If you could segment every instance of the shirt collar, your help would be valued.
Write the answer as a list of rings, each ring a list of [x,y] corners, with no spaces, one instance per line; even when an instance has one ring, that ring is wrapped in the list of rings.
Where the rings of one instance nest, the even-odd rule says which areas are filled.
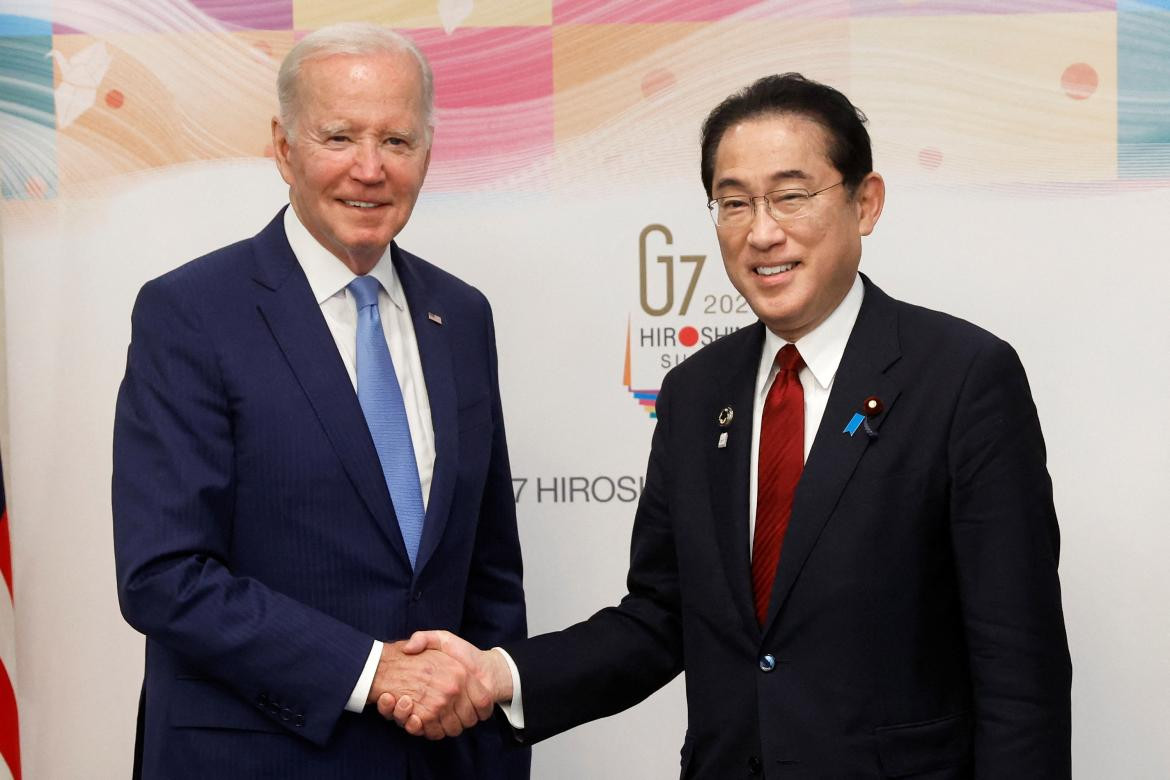
[[[820,388],[827,391],[831,386],[861,307],[864,294],[864,286],[859,274],[843,300],[823,322],[795,343],[798,350],[814,380]],[[757,397],[767,391],[776,356],[781,348],[788,342],[765,327],[765,342],[756,387]]]
[[[356,276],[350,269],[316,240],[303,224],[291,205],[285,210],[284,221],[285,233],[290,246],[305,274],[318,305],[344,291]],[[393,244],[389,244],[370,274],[378,280],[394,305],[401,310],[405,310],[405,300],[401,284],[392,260]]]

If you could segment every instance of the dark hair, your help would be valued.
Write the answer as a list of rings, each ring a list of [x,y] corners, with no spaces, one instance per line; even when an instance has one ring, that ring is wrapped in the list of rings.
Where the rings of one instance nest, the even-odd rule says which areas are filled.
[[[852,193],[873,167],[870,139],[864,125],[867,120],[863,112],[857,108],[837,89],[806,78],[797,72],[763,77],[747,87],[729,96],[710,113],[703,124],[701,139],[701,175],[708,198],[712,192],[716,151],[725,132],[734,124],[762,116],[793,114],[801,116],[822,126],[828,136],[828,159],[842,175],[846,187]]]

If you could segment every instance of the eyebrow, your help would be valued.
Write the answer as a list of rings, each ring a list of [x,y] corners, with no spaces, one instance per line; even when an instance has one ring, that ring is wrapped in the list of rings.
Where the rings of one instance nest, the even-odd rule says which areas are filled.
[[[332,122],[319,126],[318,131],[321,135],[327,137],[342,134],[349,132],[350,128],[348,124],[343,122]]]
[[[336,135],[344,135],[352,132],[353,128],[349,123],[343,122],[332,122],[321,125],[317,130],[322,137],[330,137]],[[413,130],[404,128],[386,128],[380,131],[378,135],[392,135],[402,137],[412,142],[419,134]]]
[[[809,181],[812,177],[806,172],[799,169],[789,169],[774,172],[768,177],[769,181],[774,182],[790,179],[794,179],[804,181]],[[733,177],[722,177],[716,181],[713,189],[720,189],[732,187],[746,188],[745,183],[740,180]]]

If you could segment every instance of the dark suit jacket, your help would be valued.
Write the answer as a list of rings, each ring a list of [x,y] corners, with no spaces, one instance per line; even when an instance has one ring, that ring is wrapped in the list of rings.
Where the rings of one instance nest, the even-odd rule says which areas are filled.
[[[866,280],[865,296],[796,494],[764,628],[753,617],[749,565],[748,506],[752,395],[765,332],[761,323],[726,337],[701,350],[669,374],[662,388],[646,483],[634,524],[627,596],[620,603],[565,631],[505,646],[520,668],[528,742],[634,705],[685,669],[689,726],[682,750],[682,777],[855,778],[1068,778],[1070,758],[1070,667],[1057,579],[1058,533],[1040,428],[1023,369],[1010,346],[964,321],[893,300]],[[885,411],[871,422],[878,438],[842,430],[871,394],[884,401]],[[727,405],[736,411],[729,428],[721,428],[716,418]],[[715,446],[722,430],[730,434],[726,449]]]
[[[455,740],[435,743],[412,737],[371,710],[359,716],[343,710],[375,639],[396,640],[422,628],[445,627],[487,647],[526,634],[520,553],[498,386],[494,333],[489,305],[477,290],[395,246],[392,256],[409,302],[432,411],[437,455],[416,572],[410,566],[376,453],[351,382],[310,287],[288,244],[280,214],[260,234],[180,267],[144,286],[135,304],[126,374],[118,398],[114,436],[113,510],[119,597],[126,621],[148,636],[137,762],[144,778],[527,778],[527,751],[503,753],[502,730],[485,725]]]

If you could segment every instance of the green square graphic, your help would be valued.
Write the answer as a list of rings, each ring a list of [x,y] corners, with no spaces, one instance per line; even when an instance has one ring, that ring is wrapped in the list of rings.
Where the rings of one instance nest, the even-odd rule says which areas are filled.
[[[26,199],[50,197],[57,192],[56,127],[53,85],[52,37],[47,35],[0,37],[0,139],[0,196],[6,199]]]
[[[1126,179],[1170,178],[1170,11],[1152,10],[1130,11],[1118,10],[1118,155],[1119,177]]]

